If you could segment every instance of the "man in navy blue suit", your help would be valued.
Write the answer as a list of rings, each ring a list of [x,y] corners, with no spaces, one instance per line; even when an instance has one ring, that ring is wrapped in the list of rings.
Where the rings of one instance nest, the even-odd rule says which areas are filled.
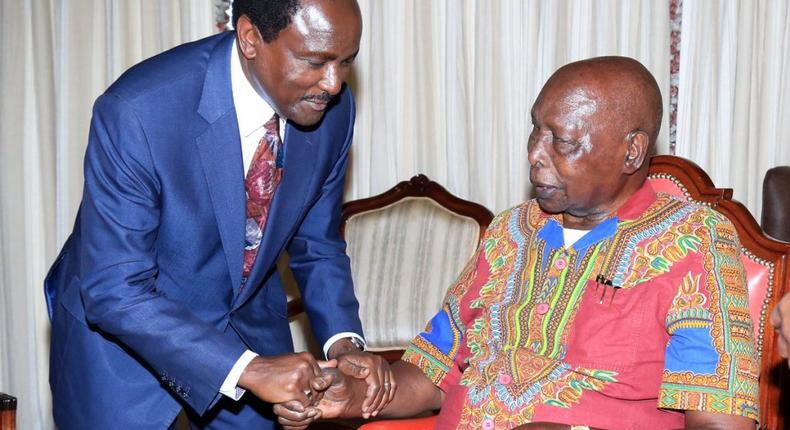
[[[53,394],[55,420],[60,429],[168,429],[183,407],[196,428],[274,428],[269,404],[287,401],[315,404],[321,394],[321,366],[333,366],[369,384],[366,412],[373,415],[391,399],[395,389],[387,363],[366,353],[343,240],[339,235],[340,205],[355,116],[353,97],[344,82],[359,48],[361,16],[356,0],[235,0],[233,21],[237,30],[183,45],[133,66],[95,102],[86,156],[84,195],[72,233],[44,282],[52,326],[50,381]],[[319,363],[308,353],[294,354],[286,313],[286,300],[274,262],[287,250],[314,332],[329,361]]]

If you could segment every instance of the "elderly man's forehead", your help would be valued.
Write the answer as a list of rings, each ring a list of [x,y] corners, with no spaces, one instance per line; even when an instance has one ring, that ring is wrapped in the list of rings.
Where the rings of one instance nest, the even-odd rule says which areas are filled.
[[[603,102],[600,98],[600,92],[595,89],[590,87],[589,83],[564,81],[560,82],[554,81],[549,81],[544,88],[541,94],[533,107],[533,116],[535,109],[551,111],[563,114],[570,114],[578,116],[587,116],[596,112],[603,106]]]
[[[582,115],[586,116],[595,113],[598,109],[600,104],[595,94],[585,87],[581,86],[575,86],[567,89],[564,95],[560,100],[560,109],[564,112],[577,115]]]

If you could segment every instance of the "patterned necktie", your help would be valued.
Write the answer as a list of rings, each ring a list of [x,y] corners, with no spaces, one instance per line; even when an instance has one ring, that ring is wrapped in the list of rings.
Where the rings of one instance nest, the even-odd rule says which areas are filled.
[[[266,132],[259,143],[248,170],[245,181],[245,187],[247,198],[246,210],[245,247],[242,278],[242,286],[245,284],[256,258],[271,204],[275,191],[282,177],[283,153],[282,143],[279,133],[279,116],[275,113],[269,121],[264,125]]]

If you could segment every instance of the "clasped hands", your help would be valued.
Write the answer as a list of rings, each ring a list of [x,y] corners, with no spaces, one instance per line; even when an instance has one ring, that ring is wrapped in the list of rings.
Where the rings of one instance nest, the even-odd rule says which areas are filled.
[[[318,361],[307,352],[266,357],[261,356],[254,358],[245,369],[239,381],[239,386],[250,391],[260,399],[273,404],[280,423],[287,429],[301,429],[320,418],[332,418],[350,416],[361,416],[365,418],[376,415],[393,399],[396,387],[389,365],[380,357],[357,350],[348,350],[334,355],[333,359],[326,361]]]

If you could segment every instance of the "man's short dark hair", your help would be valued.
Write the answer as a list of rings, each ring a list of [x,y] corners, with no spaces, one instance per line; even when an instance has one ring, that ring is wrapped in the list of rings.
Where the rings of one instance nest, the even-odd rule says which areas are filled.
[[[234,0],[232,4],[233,15],[232,22],[235,29],[238,20],[241,15],[246,15],[259,31],[265,43],[270,43],[277,38],[281,30],[285,29],[291,22],[293,16],[300,8],[300,0]]]

